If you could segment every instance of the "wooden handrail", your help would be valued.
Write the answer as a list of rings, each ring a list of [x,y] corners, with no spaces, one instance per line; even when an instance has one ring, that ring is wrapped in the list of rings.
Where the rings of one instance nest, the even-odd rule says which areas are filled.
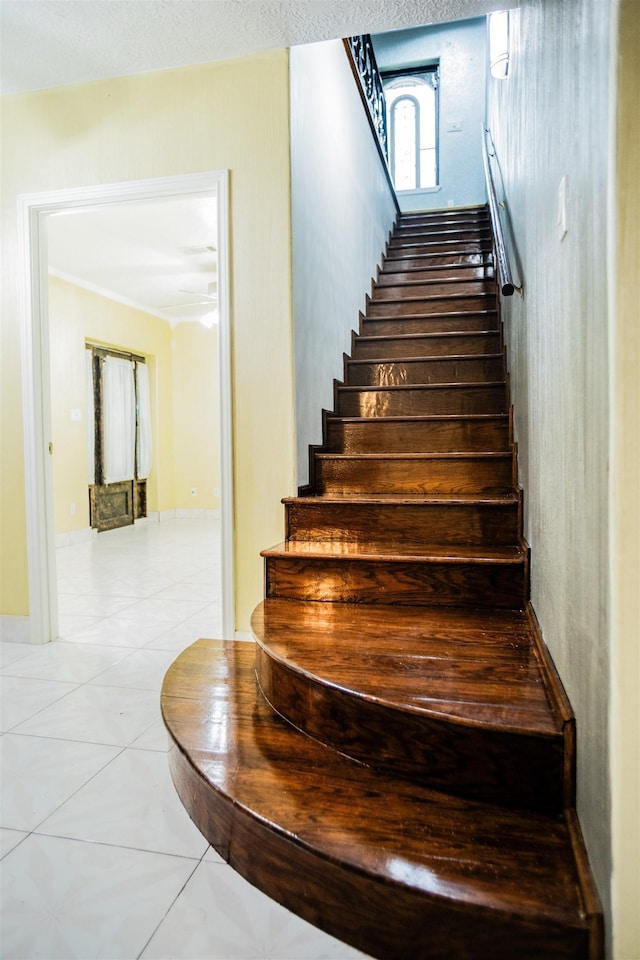
[[[389,185],[397,213],[401,213],[389,168],[387,152],[386,110],[384,93],[370,35],[361,36],[345,38],[343,43],[358,89],[380,158],[385,176]]]
[[[490,156],[496,153],[490,153],[487,143],[487,136],[490,135],[489,130],[482,123],[482,151],[489,206],[493,229],[498,274],[501,291],[504,296],[512,296],[516,290],[521,293],[522,289],[514,284],[507,248],[504,235],[490,162]]]

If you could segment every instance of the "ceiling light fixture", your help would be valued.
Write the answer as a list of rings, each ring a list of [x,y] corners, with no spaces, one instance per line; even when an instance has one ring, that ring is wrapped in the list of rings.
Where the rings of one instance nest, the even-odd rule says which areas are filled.
[[[497,79],[506,79],[509,71],[509,10],[489,14],[489,48],[490,70],[491,76]]]
[[[208,312],[201,317],[199,321],[205,328],[210,329],[216,324],[218,323],[219,318],[218,309]]]

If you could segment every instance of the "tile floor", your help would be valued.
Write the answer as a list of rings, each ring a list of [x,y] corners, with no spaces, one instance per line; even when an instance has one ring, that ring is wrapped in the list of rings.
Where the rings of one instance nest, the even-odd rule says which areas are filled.
[[[191,822],[176,796],[168,773],[166,736],[159,712],[159,689],[166,669],[179,652],[200,636],[220,636],[218,528],[215,521],[181,519],[157,523],[148,520],[57,551],[61,640],[43,647],[2,642],[0,666],[1,723],[0,866],[1,907],[0,950],[1,960],[131,958],[312,960],[353,960],[363,955],[317,930],[254,889],[220,859]]]

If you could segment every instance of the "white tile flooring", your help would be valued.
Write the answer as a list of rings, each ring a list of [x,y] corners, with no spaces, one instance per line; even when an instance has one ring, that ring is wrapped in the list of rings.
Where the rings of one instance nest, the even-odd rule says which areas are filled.
[[[1,959],[36,958],[55,960],[114,958],[318,960],[350,960],[364,956],[300,920],[251,886],[222,861],[190,821],[175,792],[168,773],[166,736],[159,712],[159,689],[166,669],[178,653],[200,636],[220,636],[218,527],[216,521],[180,519],[158,523],[147,521],[57,551],[61,640],[41,646],[2,642],[0,666],[1,723],[0,864],[1,911],[0,946]]]

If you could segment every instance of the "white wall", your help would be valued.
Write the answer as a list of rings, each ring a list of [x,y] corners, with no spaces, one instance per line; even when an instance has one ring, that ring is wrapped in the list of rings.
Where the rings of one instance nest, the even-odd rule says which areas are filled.
[[[378,35],[372,37],[379,70],[397,69],[440,62],[439,187],[436,191],[403,191],[398,194],[401,210],[407,211],[482,204],[487,202],[481,151],[481,127],[485,112],[486,66],[486,17]],[[460,125],[460,131],[450,132],[447,127],[453,122]]]
[[[394,203],[341,40],[291,48],[290,57],[293,284],[295,377],[298,486],[308,481],[308,446],[322,442],[321,409],[333,409],[333,379],[343,377],[342,353],[350,351],[350,330],[358,326],[358,311],[364,309],[365,298],[396,215]]]
[[[568,0],[562,3],[526,0],[512,14],[511,75],[504,81],[489,81],[490,123],[504,177],[507,201],[522,264],[524,296],[505,301],[504,314],[519,453],[520,478],[525,492],[525,535],[532,548],[532,601],[549,647],[576,714],[578,737],[578,810],[600,894],[608,911],[610,872],[610,787],[608,775],[609,644],[608,461],[609,419],[607,233],[612,214],[608,204],[609,179],[613,174],[609,151],[611,6],[601,0]],[[568,176],[567,236],[561,241],[557,224],[559,183]]]

